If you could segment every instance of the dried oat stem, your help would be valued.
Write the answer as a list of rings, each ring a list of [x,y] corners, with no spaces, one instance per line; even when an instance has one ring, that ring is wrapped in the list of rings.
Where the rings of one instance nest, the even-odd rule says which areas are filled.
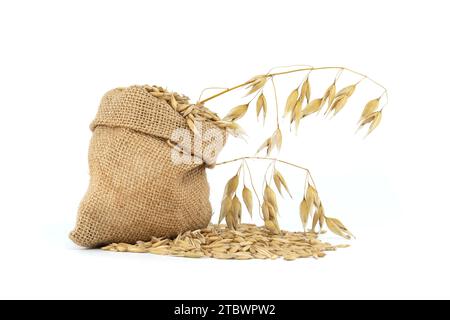
[[[216,162],[216,166],[235,162],[243,160],[266,160],[270,161],[279,162],[287,165],[292,166],[305,171],[310,179],[313,186],[316,187],[316,185],[312,177],[310,170],[306,168],[296,164],[283,160],[275,158],[269,157],[248,156],[244,157],[242,157],[229,160],[217,163]]]
[[[278,130],[280,128],[279,119],[279,106],[277,92],[274,80],[274,78],[272,77],[270,78],[273,86],[274,95],[276,108],[276,122]]]
[[[245,86],[252,83],[254,81],[250,80],[243,83],[230,88],[228,88],[214,95],[200,101],[196,104],[203,104],[211,100],[224,94],[237,89]]]
[[[265,74],[264,77],[269,78],[282,75],[305,71],[309,71],[310,72],[318,70],[325,70],[336,69],[344,71],[347,71],[360,76],[364,78],[369,80],[384,90],[382,96],[385,95],[388,101],[388,93],[386,88],[381,84],[375,80],[371,78],[366,75],[354,70],[345,67],[335,66],[328,66],[326,67],[319,67],[299,68],[291,70]],[[254,81],[250,80],[230,88],[228,88],[220,92],[198,102],[198,104],[203,104],[213,99],[229,92],[240,88],[250,84]]]
[[[261,210],[261,201],[257,191],[254,185],[254,184],[250,168],[247,163],[246,159],[244,159],[242,160],[246,167],[249,175],[250,182],[251,188],[252,186],[253,192],[254,192],[258,202],[258,210],[260,217],[262,217]]]
[[[225,87],[210,87],[203,89],[200,94],[198,100],[200,100],[206,91],[213,90],[224,90],[228,88]]]
[[[279,66],[274,67],[269,70],[267,74],[270,74],[273,70],[278,69],[284,69],[298,67],[296,68],[300,67],[305,68],[305,67],[310,68],[315,68],[311,65],[297,64],[295,65]]]

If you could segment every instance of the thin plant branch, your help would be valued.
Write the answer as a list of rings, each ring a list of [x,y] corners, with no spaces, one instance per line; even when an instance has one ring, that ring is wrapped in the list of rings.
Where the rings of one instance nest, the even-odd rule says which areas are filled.
[[[251,188],[252,186],[253,192],[254,192],[258,202],[258,212],[260,216],[260,218],[263,218],[261,211],[261,201],[258,195],[258,193],[254,185],[253,179],[252,176],[251,171],[245,158],[244,160],[243,160],[247,169],[249,176],[250,182]]]
[[[316,188],[316,185],[313,179],[309,169],[306,168],[296,164],[283,160],[275,158],[269,157],[249,156],[245,156],[247,157],[242,157],[229,160],[217,163],[216,162],[216,166],[222,165],[239,161],[244,160],[264,160],[278,162],[303,170],[308,174],[311,180],[312,185]]]
[[[277,92],[275,84],[274,79],[275,78],[271,77],[271,81],[273,86],[274,95],[276,108],[276,120],[277,128],[280,128],[279,119],[279,104],[278,99]]]
[[[204,89],[203,89],[200,94],[197,101],[201,101],[200,100],[205,92],[211,90],[225,90],[229,88],[223,87],[209,87]]]

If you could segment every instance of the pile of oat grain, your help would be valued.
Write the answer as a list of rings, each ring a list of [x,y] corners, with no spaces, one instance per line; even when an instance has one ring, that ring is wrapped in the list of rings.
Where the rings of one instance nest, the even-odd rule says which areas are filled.
[[[181,257],[198,258],[207,257],[221,259],[235,259],[239,260],[256,259],[272,259],[283,258],[287,260],[292,260],[311,257],[316,258],[324,257],[326,251],[334,251],[338,248],[345,248],[349,245],[333,245],[319,241],[316,233],[291,232],[283,231],[278,235],[271,234],[267,229],[250,224],[242,224],[235,230],[231,230],[224,225],[211,225],[204,229],[186,232],[174,239],[162,238],[154,238],[148,242],[139,242],[134,245],[122,243],[107,245],[103,250],[119,252],[148,253]]]

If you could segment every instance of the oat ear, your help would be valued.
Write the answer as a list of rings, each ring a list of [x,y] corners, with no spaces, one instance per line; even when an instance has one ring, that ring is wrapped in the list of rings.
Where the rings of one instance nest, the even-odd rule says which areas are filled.
[[[321,99],[317,99],[313,100],[307,104],[303,111],[303,115],[301,116],[305,117],[316,112],[318,112],[323,104],[323,98],[319,98]]]
[[[244,185],[242,192],[242,197],[245,205],[250,215],[250,217],[252,217],[253,205],[253,198],[251,190],[246,186]]]
[[[264,201],[261,208],[262,209],[263,219],[265,221],[270,219],[269,207],[266,201]]]
[[[263,112],[263,116],[264,122],[266,117],[267,111],[267,102],[265,97],[263,93],[261,93],[258,98],[257,100],[256,109],[256,114],[258,119],[260,113],[262,109]]]
[[[356,84],[354,84],[347,86],[342,89],[336,94],[336,98],[338,98],[342,96],[345,96],[350,97],[354,92],[356,88]]]
[[[298,88],[295,88],[290,94],[287,99],[284,112],[284,116],[285,116],[293,112],[294,108],[299,96]]]
[[[224,220],[227,215],[231,210],[232,205],[232,201],[231,197],[226,196],[222,201],[221,206],[220,214],[218,224],[219,224]]]
[[[248,109],[249,104],[245,104],[232,108],[229,113],[225,116],[223,120],[226,121],[230,121],[232,122],[237,120],[243,117],[246,113]]]
[[[319,202],[318,198],[318,193],[316,189],[310,184],[308,182],[308,185],[305,196],[305,200],[307,201],[309,207],[311,208],[313,204]]]
[[[264,190],[264,200],[275,209],[276,213],[278,213],[278,206],[275,192],[270,187],[267,183]]]
[[[281,173],[277,170],[275,170],[273,178],[275,184],[280,195],[282,195],[282,189],[283,187],[292,199],[292,195],[289,189],[286,181]]]
[[[294,121],[296,130],[298,130],[299,124],[300,121],[303,116],[302,106],[303,102],[303,98],[299,98],[296,103],[294,109],[292,113],[291,120],[291,125]]]
[[[300,97],[306,97],[307,103],[309,103],[310,99],[311,90],[309,81],[309,77],[307,77],[305,81],[303,83],[301,88],[301,92]]]
[[[247,96],[252,94],[263,88],[267,81],[267,76],[265,75],[258,75],[260,76],[256,76],[250,80],[249,79],[249,84],[247,85],[247,89],[249,89]]]
[[[307,200],[304,198],[303,198],[300,204],[300,216],[304,231],[305,232],[306,232],[306,228],[308,221],[310,209],[311,208],[308,204]]]
[[[267,220],[266,222],[265,220],[265,225],[268,230],[273,234],[278,234],[280,233],[280,229],[279,228],[273,221],[269,220]]]
[[[382,112],[380,111],[375,111],[367,116],[365,119],[361,120],[358,130],[365,126],[365,125],[370,123],[369,129],[366,135],[366,136],[373,132],[378,126],[380,124],[382,117]]]
[[[335,234],[345,238],[350,240],[353,236],[343,224],[338,220],[334,218],[325,217],[325,221],[329,230]]]
[[[232,207],[231,209],[233,217],[234,227],[235,229],[241,223],[242,213],[242,206],[240,201],[238,197],[235,195],[233,198],[232,203]]]
[[[374,131],[377,128],[381,121],[382,117],[382,112],[380,111],[378,111],[374,117],[374,118],[371,124],[370,125],[369,130],[367,134],[368,135]]]
[[[334,81],[333,84],[328,87],[322,99],[322,103],[321,107],[324,105],[327,100],[328,100],[328,107],[330,107],[335,97],[336,91],[336,85]]]
[[[378,108],[380,100],[380,98],[375,99],[371,100],[365,105],[365,106],[360,118],[360,122],[361,122],[371,114]]]
[[[272,142],[277,148],[279,152],[281,150],[282,142],[282,133],[280,129],[281,128],[277,128],[275,132],[273,134],[271,140],[272,138]]]
[[[235,194],[236,191],[239,184],[239,175],[237,174],[231,178],[227,183],[225,187],[224,193],[224,197],[228,197],[232,198]]]
[[[262,145],[258,148],[257,153],[261,152],[262,150],[267,149],[267,155],[269,155],[272,149],[273,145],[272,138],[267,138]]]

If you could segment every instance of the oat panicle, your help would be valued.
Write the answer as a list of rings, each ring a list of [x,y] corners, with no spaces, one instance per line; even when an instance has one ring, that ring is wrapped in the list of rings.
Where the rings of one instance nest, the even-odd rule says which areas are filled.
[[[278,169],[275,169],[275,164],[281,162],[290,165],[294,165],[277,158],[268,158],[274,150],[282,151],[283,132],[279,120],[277,94],[274,79],[275,77],[305,72],[305,76],[298,86],[292,90],[286,98],[283,113],[283,118],[288,118],[290,126],[294,125],[297,132],[301,120],[311,115],[317,114],[326,106],[324,114],[335,116],[343,110],[350,100],[363,80],[368,80],[383,90],[382,94],[377,98],[370,100],[365,106],[358,121],[359,129],[368,126],[367,135],[371,133],[380,125],[382,117],[382,111],[379,107],[383,98],[387,104],[387,90],[377,82],[363,74],[343,67],[309,67],[277,72],[272,72],[276,67],[266,74],[256,76],[244,83],[225,90],[199,102],[202,104],[221,95],[245,86],[249,101],[232,109],[222,120],[233,122],[245,116],[252,101],[256,98],[256,114],[258,119],[262,111],[265,121],[267,114],[267,100],[264,91],[269,79],[272,83],[275,98],[276,114],[276,129],[271,136],[265,139],[256,152],[265,152],[265,159],[273,161],[268,167],[267,172],[273,164],[272,177],[266,181],[262,194],[264,200],[260,204],[260,210],[266,228],[274,233],[279,233],[277,196],[270,185],[272,183],[280,195],[283,196],[283,191],[293,198],[285,179]],[[324,206],[309,172],[306,168],[307,176],[305,191],[299,205],[300,219],[303,231],[307,232],[308,228],[314,232],[318,226],[322,231],[325,226],[332,232],[345,238],[349,238],[353,236],[339,220],[326,216]],[[334,70],[338,72],[321,97],[312,97],[312,85],[310,79],[311,73],[321,70]],[[361,77],[359,81],[342,86],[339,80],[344,71]],[[244,202],[248,208],[252,194],[250,190],[244,188],[242,195]],[[261,159],[257,156],[236,159],[219,164],[223,164],[242,160]],[[221,212],[230,210],[228,201],[223,201]],[[228,226],[235,229],[235,225]]]

